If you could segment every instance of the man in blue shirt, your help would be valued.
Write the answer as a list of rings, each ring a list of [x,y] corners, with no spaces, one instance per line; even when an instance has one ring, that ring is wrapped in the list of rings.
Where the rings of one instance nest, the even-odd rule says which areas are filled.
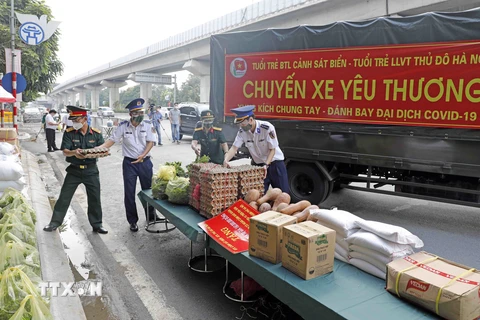
[[[161,132],[160,128],[162,119],[163,118],[161,112],[160,107],[156,108],[154,104],[151,104],[149,110],[148,116],[152,123],[157,133],[158,141],[158,146],[162,146],[161,136]]]

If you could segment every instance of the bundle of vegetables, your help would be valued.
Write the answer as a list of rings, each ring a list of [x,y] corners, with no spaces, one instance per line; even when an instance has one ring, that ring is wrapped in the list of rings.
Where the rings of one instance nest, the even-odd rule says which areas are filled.
[[[177,161],[178,162],[166,162],[165,165],[170,166],[174,166],[175,168],[177,178],[178,177],[185,177],[187,176],[185,171],[182,166],[182,163]]]
[[[165,193],[168,197],[168,201],[173,203],[180,204],[188,204],[189,200],[189,179],[184,177],[176,177],[168,182]]]
[[[196,163],[208,163],[210,159],[209,156],[205,155],[200,157],[198,155],[195,160],[195,161],[186,166],[187,170],[187,176],[190,176],[190,172],[192,168],[192,165]]]
[[[20,320],[31,319],[40,320],[53,318],[49,310],[48,303],[41,297],[38,286],[38,283],[33,282],[24,270],[23,266],[11,267],[7,269],[1,274],[0,291],[0,319],[16,319]]]
[[[152,182],[152,194],[155,199],[160,199],[164,200],[167,199],[165,192],[167,185],[169,181],[176,177],[176,170],[175,166],[169,165],[161,165],[157,174],[154,178]]]
[[[268,190],[264,196],[260,196],[260,190],[252,189],[248,191],[244,199],[252,207],[262,213],[268,211],[276,211],[285,214],[297,217],[297,221],[300,222],[307,220],[309,218],[311,209],[319,209],[318,205],[311,205],[310,201],[303,200],[293,204],[291,204],[291,198],[289,194],[284,192],[278,188],[273,188]]]
[[[0,222],[0,319],[21,320],[31,319],[48,320],[52,319],[47,302],[40,294],[38,285],[41,280],[40,276],[41,272],[40,267],[39,253],[36,247],[35,228],[36,215],[34,211],[20,192],[14,189],[6,189],[4,194],[0,199],[2,217]]]

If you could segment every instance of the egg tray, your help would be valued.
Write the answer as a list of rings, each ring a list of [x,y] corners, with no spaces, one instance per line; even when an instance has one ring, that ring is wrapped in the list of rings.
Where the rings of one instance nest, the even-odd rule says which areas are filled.
[[[226,196],[233,195],[237,195],[238,191],[239,190],[235,187],[228,187],[230,188],[216,189],[201,189],[200,192],[201,197],[208,197],[213,199],[216,198],[220,198]]]
[[[110,151],[109,148],[93,148],[89,149],[83,149],[79,152],[83,154],[85,158],[99,158],[106,157],[110,155]]]

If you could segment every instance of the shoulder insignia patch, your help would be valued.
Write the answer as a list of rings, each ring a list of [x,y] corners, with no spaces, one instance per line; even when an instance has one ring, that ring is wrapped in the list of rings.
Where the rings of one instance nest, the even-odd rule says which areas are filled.
[[[100,130],[96,128],[92,128],[94,127],[91,128],[94,132],[102,134],[100,133],[102,133],[101,130]]]
[[[76,130],[72,127],[67,129],[66,128],[66,132],[70,132]]]
[[[195,131],[200,131],[204,128],[201,127],[199,128],[195,128],[194,132]]]
[[[217,127],[213,127],[214,130],[218,131],[222,131],[222,128]]]
[[[128,123],[130,121],[127,120],[122,121],[119,125],[123,125]]]
[[[261,124],[260,127],[266,130],[270,129],[269,128],[269,125],[265,124]]]
[[[146,123],[147,123],[151,124],[151,120],[142,120]]]

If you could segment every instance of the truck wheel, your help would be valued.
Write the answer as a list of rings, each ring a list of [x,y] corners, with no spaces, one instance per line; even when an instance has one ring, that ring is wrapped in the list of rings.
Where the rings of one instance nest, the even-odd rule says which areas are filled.
[[[297,202],[303,200],[307,200],[313,204],[318,204],[326,200],[331,191],[331,185],[321,172],[311,165],[303,163],[293,163],[287,167],[288,174],[288,178],[292,202]]]

